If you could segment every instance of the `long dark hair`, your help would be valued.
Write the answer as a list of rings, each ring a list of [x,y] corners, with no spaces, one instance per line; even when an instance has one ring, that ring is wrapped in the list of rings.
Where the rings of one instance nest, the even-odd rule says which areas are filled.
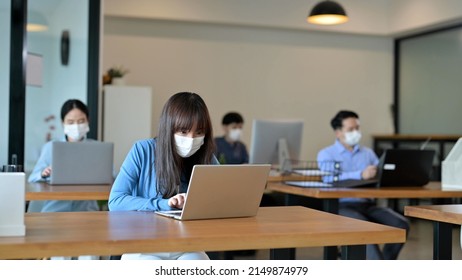
[[[156,149],[155,150],[155,164],[157,187],[157,191],[162,194],[164,198],[169,198],[179,192],[180,179],[182,175],[188,177],[191,173],[192,167],[196,164],[210,164],[213,156],[214,150],[213,130],[208,110],[205,103],[201,97],[195,93],[185,92],[181,92],[171,96],[164,106],[160,117],[158,129]],[[194,125],[205,133],[204,143],[201,147],[195,154],[188,158],[182,158],[177,154],[175,145],[174,134],[179,131],[184,130],[189,131]]]

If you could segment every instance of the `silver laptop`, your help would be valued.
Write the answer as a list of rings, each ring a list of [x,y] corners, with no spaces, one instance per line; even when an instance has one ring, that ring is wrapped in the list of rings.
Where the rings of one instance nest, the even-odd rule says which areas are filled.
[[[195,165],[192,172],[183,210],[167,211],[158,211],[155,213],[180,220],[188,220],[243,217],[256,216],[260,204],[270,170],[271,164],[247,164],[245,165]]]
[[[62,185],[73,184],[111,184],[113,181],[113,143],[93,141],[85,142],[52,142],[52,170],[49,184],[58,184]]]

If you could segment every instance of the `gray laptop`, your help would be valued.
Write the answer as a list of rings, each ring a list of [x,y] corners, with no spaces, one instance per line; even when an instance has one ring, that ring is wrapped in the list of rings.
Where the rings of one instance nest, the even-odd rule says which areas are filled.
[[[49,184],[58,184],[63,185],[74,184],[111,184],[113,181],[113,143],[93,141],[88,141],[84,142],[52,142],[52,170]]]
[[[195,165],[192,172],[183,210],[167,211],[158,211],[155,213],[180,220],[188,220],[243,217],[255,216],[257,214],[270,170],[271,164],[247,164],[245,165]]]

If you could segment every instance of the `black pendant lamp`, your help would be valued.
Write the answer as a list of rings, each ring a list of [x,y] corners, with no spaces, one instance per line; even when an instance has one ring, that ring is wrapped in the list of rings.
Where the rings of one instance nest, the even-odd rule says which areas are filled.
[[[344,9],[341,5],[336,2],[327,0],[321,2],[314,6],[307,18],[307,21],[310,23],[324,25],[332,25],[344,23],[348,21],[348,18]]]

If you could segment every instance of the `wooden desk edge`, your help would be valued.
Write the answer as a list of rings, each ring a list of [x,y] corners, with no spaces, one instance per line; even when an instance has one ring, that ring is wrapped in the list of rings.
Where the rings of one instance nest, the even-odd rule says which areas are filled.
[[[349,197],[370,198],[443,198],[462,197],[462,190],[441,190],[441,182],[433,181],[422,187],[394,187],[372,188],[305,188],[292,186],[284,184],[284,182],[269,182],[267,185],[267,191],[273,191],[288,194],[312,197],[320,199],[329,199]]]
[[[268,235],[254,234],[246,237],[247,241],[243,241],[242,235],[231,234],[224,237],[208,237],[197,235],[184,239],[170,240],[163,237],[157,240],[150,238],[145,240],[129,239],[118,239],[114,236],[106,240],[91,240],[57,241],[49,244],[41,242],[30,244],[19,242],[15,244],[0,244],[0,258],[36,258],[57,255],[113,255],[134,252],[150,252],[156,247],[161,251],[169,251],[169,247],[179,250],[196,250],[214,251],[248,249],[256,249],[329,246],[352,245],[364,244],[363,241],[368,240],[369,244],[405,242],[405,231],[397,228],[374,224],[372,229],[370,223],[361,236],[354,232],[350,232],[344,236],[344,240],[339,240],[337,233],[322,234],[315,233],[315,239],[308,238],[312,233],[296,232],[287,233],[285,238],[276,231]],[[109,212],[70,212],[66,213],[30,213],[26,215],[26,228],[29,224],[27,217],[43,217],[52,215],[68,221],[70,216],[74,219],[87,216],[109,216]],[[279,222],[288,213],[295,213],[301,214],[317,212],[322,216],[328,215],[335,219],[339,219],[337,215],[298,206],[284,207],[284,212],[279,211]],[[112,212],[116,215],[152,215],[143,213],[129,212],[122,213]],[[271,218],[274,211],[269,207],[263,207],[267,213],[271,213]],[[173,220],[164,220],[170,223],[178,223]],[[156,219],[168,219],[161,217],[155,216]],[[11,239],[22,239],[23,237],[14,237]],[[363,221],[355,220],[359,223],[366,223]],[[342,219],[351,219],[343,216]],[[364,233],[368,236],[365,240]],[[123,220],[127,221],[128,217]],[[280,207],[272,207],[277,209]]]
[[[433,221],[449,223],[453,224],[462,225],[462,211],[460,212],[444,211],[444,205],[434,205],[430,206],[405,206],[404,211],[404,215],[410,217],[419,218]],[[449,207],[458,205],[446,205]],[[460,206],[462,210],[462,205],[460,205]]]
[[[95,192],[83,192],[79,193],[65,192],[26,192],[25,197],[25,201],[48,200],[108,200],[109,196],[109,193]]]
[[[100,185],[50,185],[46,183],[30,183],[26,186],[25,201],[42,200],[108,200],[110,192],[112,185],[108,184]]]

